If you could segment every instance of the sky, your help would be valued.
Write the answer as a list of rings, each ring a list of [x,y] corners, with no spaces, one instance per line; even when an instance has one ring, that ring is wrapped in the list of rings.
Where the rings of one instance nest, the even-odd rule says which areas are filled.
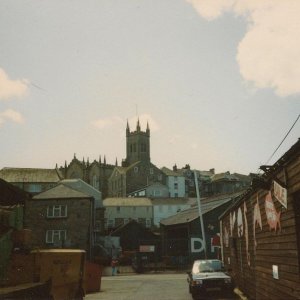
[[[92,161],[105,157],[107,163],[114,164],[117,158],[119,165],[126,156],[126,122],[134,131],[138,117],[143,131],[149,122],[151,137],[151,160],[156,166],[172,168],[175,163],[179,169],[187,164],[193,169],[206,170],[214,168],[217,173],[228,171],[245,174],[258,171],[260,165],[275,163],[300,137],[300,119],[295,125],[276,153],[272,155],[299,116],[300,110],[300,37],[299,0],[88,0],[15,1],[1,0],[0,7],[0,167],[54,168],[71,162],[75,153],[77,158]]]

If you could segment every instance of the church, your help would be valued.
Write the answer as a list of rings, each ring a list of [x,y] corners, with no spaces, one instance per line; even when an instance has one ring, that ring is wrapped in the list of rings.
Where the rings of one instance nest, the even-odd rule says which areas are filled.
[[[157,183],[166,184],[166,175],[157,167],[151,163],[150,154],[150,130],[148,122],[145,132],[141,130],[139,119],[138,118],[135,130],[131,131],[127,121],[126,134],[126,158],[122,160],[122,165],[118,166],[117,159],[114,165],[108,164],[107,165],[105,155],[103,160],[103,162],[99,156],[99,160],[91,162],[83,160],[81,161],[77,159],[76,154],[70,163],[65,162],[65,166],[60,168],[60,169],[65,179],[72,179],[79,178],[101,191],[103,199],[107,197],[126,197],[131,193],[152,184]]]

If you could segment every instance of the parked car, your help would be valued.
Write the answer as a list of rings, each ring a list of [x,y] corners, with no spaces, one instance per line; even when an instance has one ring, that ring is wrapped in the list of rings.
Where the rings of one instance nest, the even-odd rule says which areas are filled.
[[[231,277],[227,274],[225,272],[222,261],[215,259],[210,260],[198,260],[194,261],[191,271],[187,273],[188,275],[187,279],[189,292],[192,294],[193,299],[202,297],[206,297],[213,294],[220,294],[224,296],[232,297],[233,293],[234,285]]]

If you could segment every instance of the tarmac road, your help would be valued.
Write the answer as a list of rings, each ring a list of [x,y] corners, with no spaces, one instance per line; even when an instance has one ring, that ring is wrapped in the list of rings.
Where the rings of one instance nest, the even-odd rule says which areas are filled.
[[[192,300],[192,298],[188,291],[188,285],[186,280],[187,276],[186,274],[139,274],[125,275],[102,277],[101,284],[101,291],[96,293],[86,295],[85,300],[139,300]],[[225,298],[216,298],[220,300]],[[231,298],[235,300],[239,298]]]

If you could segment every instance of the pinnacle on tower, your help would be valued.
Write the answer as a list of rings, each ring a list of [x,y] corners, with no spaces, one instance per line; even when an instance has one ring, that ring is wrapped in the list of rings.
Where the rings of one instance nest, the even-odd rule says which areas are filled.
[[[115,166],[118,166],[118,161],[116,157]]]
[[[137,127],[136,128],[138,133],[140,130],[141,130],[139,120],[139,119],[138,117],[137,123]]]
[[[99,157],[99,164],[101,164],[101,154]]]

